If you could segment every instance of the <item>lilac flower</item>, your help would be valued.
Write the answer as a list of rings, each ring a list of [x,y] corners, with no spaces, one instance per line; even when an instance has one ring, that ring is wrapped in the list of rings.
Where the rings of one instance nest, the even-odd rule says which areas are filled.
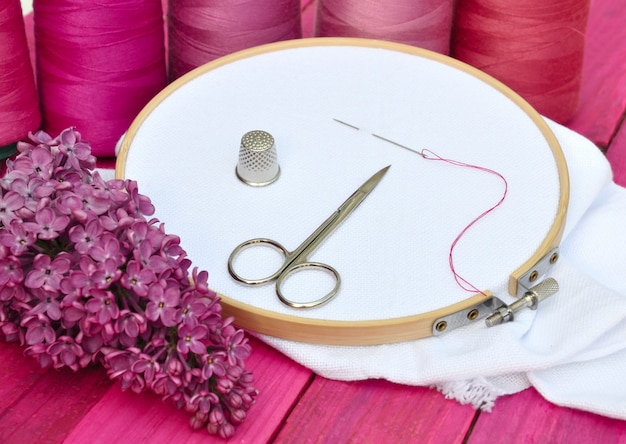
[[[12,253],[17,256],[20,256],[27,251],[36,241],[36,235],[25,228],[24,225],[17,220],[13,220],[6,230],[0,231],[0,244],[1,244],[9,248]]]
[[[230,412],[230,419],[233,424],[234,425],[238,425],[242,423],[245,420],[246,416],[246,411],[243,409],[232,409]]]
[[[53,158],[49,148],[39,147],[35,147],[29,152],[26,153],[30,155],[21,157],[15,160],[12,166],[16,170],[22,172],[27,175],[33,175],[42,179],[47,180],[50,178],[54,169]]]
[[[91,168],[95,167],[95,159],[91,154],[90,146],[86,143],[81,141],[81,134],[73,128],[68,128],[59,135],[60,143],[59,148],[61,152],[67,156],[67,162],[73,169],[80,170],[82,167]]]
[[[192,275],[193,280],[196,290],[205,295],[210,293],[208,285],[208,272],[204,271],[198,272],[197,268],[194,268]]]
[[[208,380],[214,375],[220,377],[224,377],[226,374],[226,366],[225,361],[226,355],[222,352],[217,352],[213,353],[207,353],[202,356],[202,375],[203,379]]]
[[[103,262],[98,264],[96,269],[91,276],[91,279],[96,288],[101,289],[109,288],[109,286],[118,280],[122,276],[122,271],[118,267],[118,265],[115,260],[109,258]]]
[[[61,319],[62,314],[60,304],[57,298],[57,292],[47,290],[44,288],[35,288],[30,291],[36,301],[40,301],[27,313],[36,315],[45,313],[51,320],[55,321]]]
[[[24,199],[24,208],[18,213],[23,217],[25,213],[24,210],[28,210],[30,212],[25,214],[29,216],[35,212],[41,199],[49,196],[54,192],[54,188],[50,186],[48,182],[46,182],[39,178],[22,179],[18,178],[13,181],[11,185],[11,190],[15,191],[21,195]]]
[[[99,223],[98,219],[92,219],[84,226],[80,224],[72,227],[69,231],[69,237],[72,242],[74,242],[74,247],[79,253],[86,254],[89,249],[94,246],[104,231],[103,227]]]
[[[0,260],[0,286],[6,286],[10,287],[21,283],[23,279],[23,271],[21,267],[21,262],[15,257],[8,257]]]
[[[117,204],[125,203],[128,199],[128,195],[124,191],[124,180],[112,180],[104,181],[98,172],[94,172],[93,177],[92,186],[94,190],[94,195],[103,200]]]
[[[121,265],[124,261],[124,252],[119,241],[115,236],[108,232],[104,232],[88,251],[89,256],[98,262],[104,262],[109,259],[113,259],[117,265]]]
[[[57,195],[55,202],[55,208],[61,213],[65,215],[71,215],[83,223],[87,218],[87,214],[83,208],[83,203],[80,197],[72,191],[67,189],[59,192]],[[67,181],[63,181],[63,183],[70,183]]]
[[[147,330],[147,322],[145,318],[139,314],[126,309],[119,312],[120,313],[115,325],[116,332],[120,334],[120,340],[130,345],[134,345],[138,336]]]
[[[146,383],[150,383],[154,380],[156,375],[160,370],[160,366],[158,362],[150,356],[146,354],[140,354],[137,360],[132,364],[131,369],[134,372],[143,374],[143,377]]]
[[[83,183],[75,185],[74,190],[75,194],[80,198],[82,205],[82,209],[86,212],[98,215],[106,213],[110,207],[110,202],[95,194],[92,186],[88,184],[81,184]]]
[[[120,379],[121,381],[122,390],[134,387],[137,389],[145,385],[145,383],[141,377],[137,375],[131,370],[132,364],[136,361],[139,350],[132,348],[118,350],[107,348],[102,348],[103,356],[108,368],[107,373],[111,379]]]
[[[143,269],[139,263],[131,260],[127,265],[126,271],[121,278],[121,282],[124,288],[131,289],[139,296],[145,296],[148,294],[149,284],[155,281],[156,277],[152,271],[147,269]]]
[[[186,355],[190,351],[197,354],[202,354],[206,352],[206,345],[201,341],[206,338],[208,330],[205,325],[198,325],[194,327],[190,327],[187,325],[183,325],[178,332],[179,339],[177,345],[177,350],[181,353]]]
[[[173,257],[171,258],[177,257],[184,253],[184,251],[180,245],[180,239],[178,236],[170,235],[165,235],[161,243],[161,247],[160,247],[162,254],[168,257]]]
[[[39,363],[40,367],[45,368],[52,366],[53,360],[51,356],[48,352],[48,344],[42,343],[37,343],[25,349],[25,355],[30,356],[36,359]]]
[[[28,139],[32,142],[34,142],[37,146],[41,145],[49,147],[53,146],[56,139],[52,138],[49,134],[41,130],[34,132],[36,133],[29,132]],[[24,141],[20,141],[17,145],[18,151],[28,154],[29,151],[35,147],[31,143]]]
[[[131,225],[136,220],[131,216],[122,208],[118,208],[116,209],[111,209],[105,214],[101,215],[99,219],[103,227],[107,230],[112,232],[117,230],[126,228]]]
[[[14,286],[4,286],[0,287],[0,301],[8,302],[12,300],[16,302],[21,302],[26,303],[28,297],[23,287],[18,285]],[[0,303],[0,307],[4,307],[4,305]]]
[[[181,323],[192,327],[198,324],[199,319],[208,311],[211,301],[207,298],[201,297],[196,293],[188,292],[183,298],[179,308],[176,313],[175,318],[176,323],[180,324]]]
[[[168,262],[162,257],[153,253],[153,248],[151,242],[148,240],[143,240],[134,250],[133,256],[136,261],[141,263],[144,267],[152,270],[156,275],[168,268]]]
[[[199,391],[190,398],[190,403],[198,406],[199,411],[203,413],[210,413],[212,406],[218,404],[219,400],[218,396],[214,393],[204,389]],[[207,415],[204,420],[206,423],[206,419],[209,419]]]
[[[95,286],[91,278],[97,269],[96,263],[89,256],[81,256],[77,263],[74,261],[74,268],[70,271],[69,280],[62,280],[61,283],[62,289],[67,295],[72,294],[76,296],[81,296],[82,294],[86,294]]]
[[[29,180],[29,176],[22,172],[16,170],[12,170],[10,166],[12,161],[8,158],[5,162],[8,170],[5,175],[0,178],[0,188],[7,191],[12,189],[13,184],[16,180],[20,180],[25,182]]]
[[[129,228],[127,232],[127,238],[133,247],[139,246],[140,244],[148,239],[149,225],[145,221],[141,220],[135,220]]]
[[[156,393],[162,395],[167,398],[174,396],[176,392],[178,392],[179,388],[182,387],[182,380],[177,376],[173,375],[169,373],[158,373],[152,383],[151,386]]]
[[[24,198],[20,194],[15,191],[11,190],[0,196],[0,221],[5,226],[10,224],[11,220],[17,218],[16,212],[24,206]]]
[[[88,301],[86,302],[85,307],[90,313],[96,316],[98,323],[105,324],[118,318],[119,314],[119,308],[116,303],[114,294],[109,291],[97,289],[93,289],[89,294],[93,297]]]
[[[37,234],[40,239],[49,240],[58,237],[59,233],[67,227],[70,221],[69,217],[62,215],[57,215],[55,211],[51,208],[47,207],[39,210],[35,213],[35,222],[25,222],[23,227]]]
[[[126,182],[126,189],[130,197],[129,207],[135,215],[140,215],[149,216],[154,214],[154,207],[151,203],[149,198],[138,193],[138,187],[136,181],[128,180]]]
[[[147,219],[155,211],[149,199],[139,193],[137,183],[129,180],[106,181],[90,170],[96,164],[88,145],[72,127],[54,138],[44,132],[30,133],[28,141],[18,143],[18,157],[6,162],[7,172],[0,180],[0,335],[9,341],[18,341],[26,346],[25,354],[34,358],[43,367],[67,367],[76,370],[92,363],[103,364],[110,378],[119,380],[122,388],[139,392],[148,389],[192,413],[191,423],[194,428],[205,427],[209,433],[232,436],[235,424],[242,422],[256,395],[251,374],[244,369],[243,361],[251,351],[243,332],[234,327],[232,318],[222,319],[219,298],[208,286],[208,272],[191,269],[191,262],[181,246],[179,237],[166,233],[165,226],[156,219]]]
[[[56,340],[56,335],[52,327],[51,327],[49,319],[45,316],[40,314],[23,319],[22,324],[27,330],[25,336],[26,343],[29,345],[33,345],[45,342],[49,344]]]
[[[55,362],[55,367],[67,366],[75,370],[78,370],[78,361],[84,354],[82,347],[76,343],[72,337],[68,336],[61,336],[47,348],[48,353],[50,354]]]
[[[207,422],[208,420],[208,413],[204,413],[198,408],[195,413],[191,418],[190,421],[190,425],[193,430],[197,430],[203,428]],[[198,405],[199,407],[199,403],[196,403],[192,405]]]
[[[245,336],[243,330],[237,330],[230,338],[228,342],[227,349],[228,362],[232,366],[240,365],[250,354],[250,347],[248,344],[248,340]]]
[[[62,310],[61,325],[66,329],[70,329],[80,322],[86,315],[86,309],[79,302],[74,302],[68,305],[62,305]]]
[[[172,326],[176,325],[176,318],[177,308],[180,298],[180,292],[178,288],[173,286],[165,288],[161,285],[156,284],[151,286],[148,292],[148,297],[150,301],[147,305],[145,311],[147,319],[155,322],[159,320],[166,326]]]
[[[48,183],[50,187],[54,188],[54,190],[59,192],[66,191],[71,191],[76,184],[82,183],[83,175],[79,172],[74,170],[62,168],[56,168],[53,176]],[[59,204],[56,205],[59,207]]]
[[[33,268],[26,276],[24,285],[29,288],[37,288],[44,287],[56,290],[60,289],[60,281],[69,270],[71,262],[67,255],[57,255],[52,261],[47,254],[38,254],[33,261]]]

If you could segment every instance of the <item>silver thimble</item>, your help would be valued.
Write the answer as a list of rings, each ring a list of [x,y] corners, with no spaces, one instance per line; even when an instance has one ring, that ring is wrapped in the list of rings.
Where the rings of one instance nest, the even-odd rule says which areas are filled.
[[[243,182],[252,186],[263,186],[268,185],[277,180],[280,174],[280,168],[278,164],[275,143],[273,136],[267,132],[260,130],[254,130],[244,134],[241,140],[238,163],[236,169],[236,176]]]

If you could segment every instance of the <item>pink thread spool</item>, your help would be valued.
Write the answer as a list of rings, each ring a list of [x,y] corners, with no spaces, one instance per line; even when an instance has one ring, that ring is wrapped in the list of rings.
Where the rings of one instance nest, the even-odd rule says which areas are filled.
[[[5,147],[27,136],[29,132],[37,130],[41,120],[34,76],[31,64],[20,0],[4,0],[0,6],[0,147]],[[13,150],[4,150],[0,148],[0,158],[5,157]]]
[[[169,0],[168,25],[168,45],[170,78],[175,79],[195,68],[219,57],[254,46],[285,40],[302,38],[300,0]]]
[[[67,127],[75,126],[92,146],[92,153],[99,157],[114,157],[115,145],[137,114],[154,95],[166,86],[166,78],[162,2],[151,0],[117,0],[111,3],[98,0],[35,0],[33,5],[35,28],[37,69],[45,130],[54,135]]]
[[[577,109],[580,90],[586,26],[588,17],[590,0],[527,0],[522,2],[513,0],[458,0],[455,15],[451,52],[453,56],[486,72],[504,83],[522,96],[542,114],[563,124],[572,117]]]
[[[453,10],[453,0],[318,0],[315,22],[315,37],[356,37],[386,40],[412,45],[445,54],[449,54],[449,48]]]

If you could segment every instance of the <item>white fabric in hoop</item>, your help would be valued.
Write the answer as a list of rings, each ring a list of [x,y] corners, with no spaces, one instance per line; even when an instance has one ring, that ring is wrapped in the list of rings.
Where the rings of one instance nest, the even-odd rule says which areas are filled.
[[[505,203],[469,231],[454,250],[457,271],[477,287],[505,293],[509,275],[535,252],[553,222],[558,205],[559,189],[555,160],[544,136],[527,114],[508,98],[479,79],[435,61],[389,50],[339,46],[300,48],[264,54],[215,69],[183,85],[160,104],[137,131],[128,154],[125,176],[138,180],[142,191],[152,198],[159,216],[171,232],[179,233],[194,264],[211,272],[211,285],[219,293],[257,307],[296,316],[338,320],[386,319],[425,312],[463,300],[471,295],[457,287],[447,261],[452,241],[470,221],[500,200],[504,183],[488,173],[431,161],[371,136],[373,132],[417,149],[427,148],[444,157],[493,169],[504,175],[510,187]],[[390,163],[391,169],[367,199],[310,258],[334,266],[342,276],[342,289],[332,303],[312,310],[296,311],[279,303],[272,286],[244,287],[228,275],[225,261],[234,247],[248,238],[268,237],[293,250],[372,174]],[[234,174],[241,135],[252,129],[262,129],[274,135],[282,173],[279,180],[266,188],[252,188],[241,183]],[[278,262],[255,261],[254,277],[268,274]],[[362,128],[357,131],[332,120],[338,118]],[[307,280],[302,284],[314,295],[316,280]]]

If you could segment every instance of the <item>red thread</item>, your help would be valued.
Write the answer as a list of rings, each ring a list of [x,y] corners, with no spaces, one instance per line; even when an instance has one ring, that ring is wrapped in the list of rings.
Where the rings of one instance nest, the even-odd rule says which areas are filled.
[[[148,0],[35,0],[33,4],[38,78],[45,130],[53,135],[70,126],[75,126],[92,145],[93,154],[100,157],[113,156],[116,142],[148,101],[166,85],[163,15],[160,1]]]
[[[503,181],[504,189],[502,196],[496,204],[483,212],[469,223],[454,240],[449,251],[449,266],[456,282],[462,289],[469,292],[486,294],[460,275],[456,270],[453,256],[455,247],[466,232],[481,219],[489,214],[501,205],[507,196],[508,190],[508,183],[505,177],[500,173],[494,170],[484,167],[444,158],[429,150],[425,149],[419,152],[425,160],[440,161],[457,166],[474,169],[492,174],[498,177]]]
[[[318,0],[316,15],[315,36],[322,37],[329,37],[333,36],[371,38],[397,42],[424,48],[448,55],[452,22],[453,0],[445,0]]]
[[[580,91],[585,35],[590,0],[457,0],[451,48],[452,56],[484,71],[504,83],[519,94],[541,113],[552,119],[562,123],[570,119],[577,110]]]
[[[300,0],[169,0],[168,25],[168,42],[170,78],[174,79],[203,64],[222,56],[258,45],[302,37]]]
[[[37,95],[34,76],[31,64],[20,0],[4,0],[0,6],[0,146],[8,145],[27,136],[29,131],[36,131],[40,123],[39,101]]]

